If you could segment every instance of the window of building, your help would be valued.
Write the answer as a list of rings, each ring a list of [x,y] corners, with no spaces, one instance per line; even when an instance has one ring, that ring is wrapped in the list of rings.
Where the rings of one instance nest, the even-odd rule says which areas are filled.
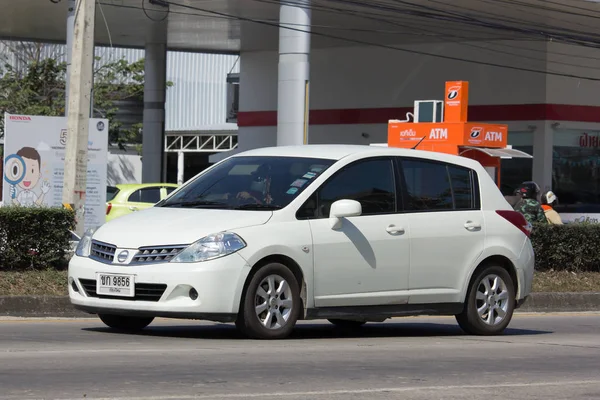
[[[558,198],[560,204],[555,208],[560,212],[595,213],[600,211],[600,131],[578,130],[556,130],[554,134],[553,161],[552,171],[553,181],[552,187]]]
[[[514,158],[512,159],[503,159],[501,162],[501,191],[505,196],[512,195],[515,189],[523,182],[532,180],[532,175],[533,159]],[[509,130],[508,137],[508,142],[513,148],[527,153],[533,155],[533,132],[513,131]]]
[[[393,213],[396,211],[396,203],[394,169],[391,159],[372,159],[374,160],[363,161],[350,165],[337,174],[320,189],[318,198],[321,217],[328,217],[332,203],[338,200],[345,199],[355,200],[361,203],[362,209],[362,215],[367,215]]]

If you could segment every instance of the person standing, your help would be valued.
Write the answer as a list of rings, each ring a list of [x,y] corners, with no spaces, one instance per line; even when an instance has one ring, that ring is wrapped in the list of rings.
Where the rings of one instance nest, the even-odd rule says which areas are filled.
[[[556,195],[551,191],[549,191],[541,196],[541,206],[544,211],[546,219],[548,223],[558,225],[562,225],[563,223],[561,218],[557,211],[554,210],[554,206],[558,203],[558,199]]]

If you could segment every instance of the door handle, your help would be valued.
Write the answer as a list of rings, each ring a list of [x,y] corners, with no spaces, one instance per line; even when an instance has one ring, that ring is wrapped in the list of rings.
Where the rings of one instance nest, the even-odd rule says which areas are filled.
[[[465,228],[470,231],[480,230],[481,228],[481,224],[477,222],[471,221],[467,221],[464,225]]]
[[[131,211],[138,211],[138,208],[133,206],[130,206],[129,209]]]
[[[390,234],[401,234],[405,233],[405,232],[404,228],[400,227],[396,227],[395,225],[391,224],[386,229],[386,231]]]

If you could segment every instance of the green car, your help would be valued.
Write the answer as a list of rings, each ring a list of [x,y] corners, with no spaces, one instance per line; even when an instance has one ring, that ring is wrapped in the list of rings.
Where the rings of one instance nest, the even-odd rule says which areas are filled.
[[[153,184],[124,184],[107,187],[107,197],[106,220],[107,222],[124,215],[151,207],[166,197],[179,186],[175,184],[159,183]]]

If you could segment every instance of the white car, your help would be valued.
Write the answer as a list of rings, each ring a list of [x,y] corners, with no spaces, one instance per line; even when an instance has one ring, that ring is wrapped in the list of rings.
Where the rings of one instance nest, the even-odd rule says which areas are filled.
[[[534,254],[529,237],[531,226],[520,213],[514,212],[484,168],[478,162],[462,157],[424,151],[365,146],[311,145],[257,149],[234,155],[210,167],[150,209],[122,217],[84,235],[69,266],[69,296],[74,307],[97,315],[110,328],[133,331],[145,328],[156,316],[231,322],[252,338],[283,338],[289,335],[298,319],[327,319],[338,326],[357,327],[367,322],[408,315],[454,315],[467,333],[484,335],[499,334],[508,326],[514,310],[526,300],[531,290],[534,268]]]

